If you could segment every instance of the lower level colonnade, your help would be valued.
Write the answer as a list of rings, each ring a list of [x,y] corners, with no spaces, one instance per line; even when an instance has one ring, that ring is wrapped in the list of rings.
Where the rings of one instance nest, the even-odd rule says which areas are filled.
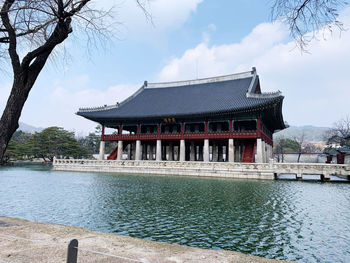
[[[207,139],[201,140],[186,140],[182,139],[177,141],[155,140],[149,140],[143,141],[139,140],[133,141],[126,141],[118,140],[117,147],[108,157],[109,160],[144,160],[167,161],[178,161],[182,162],[187,161],[218,162],[248,162],[267,163],[273,154],[272,145],[259,138],[255,140],[236,140],[232,139],[218,140],[211,140]],[[101,141],[99,159],[103,160],[105,156],[105,141]]]

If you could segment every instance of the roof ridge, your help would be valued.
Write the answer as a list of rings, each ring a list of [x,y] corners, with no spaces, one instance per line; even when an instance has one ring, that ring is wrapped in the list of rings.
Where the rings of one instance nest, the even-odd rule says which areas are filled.
[[[178,81],[168,82],[148,83],[149,82],[145,81],[145,89],[160,88],[165,88],[183,86],[193,85],[198,84],[202,84],[216,82],[217,82],[240,79],[246,78],[254,76],[255,73],[256,75],[256,70],[253,66],[253,69],[250,71],[232,74],[213,77],[199,79],[191,80]]]

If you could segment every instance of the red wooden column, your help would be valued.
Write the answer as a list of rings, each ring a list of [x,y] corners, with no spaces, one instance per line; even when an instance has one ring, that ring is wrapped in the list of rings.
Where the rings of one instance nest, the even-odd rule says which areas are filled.
[[[208,134],[208,121],[205,121],[205,136],[209,135]]]
[[[232,138],[233,138],[233,127],[232,129],[233,121],[231,120],[229,120],[229,137]]]
[[[157,136],[159,140],[160,138],[161,130],[161,126],[159,122],[157,125]]]
[[[137,124],[137,138],[140,138],[141,130],[141,125],[139,124]]]
[[[104,132],[105,128],[103,124],[102,126],[101,139],[101,141],[104,141]]]
[[[181,122],[181,138],[183,138],[184,134],[184,122]]]
[[[123,125],[120,125],[119,128],[118,134],[121,135],[122,135],[122,133]]]
[[[261,123],[260,118],[257,118],[257,126],[258,138],[261,138]]]

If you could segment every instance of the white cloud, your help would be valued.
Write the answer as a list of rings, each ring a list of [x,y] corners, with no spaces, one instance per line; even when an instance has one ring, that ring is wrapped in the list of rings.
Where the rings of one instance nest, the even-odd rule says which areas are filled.
[[[197,6],[204,0],[162,0],[144,1],[146,10],[151,15],[152,19],[147,19],[142,9],[137,5],[135,0],[100,0],[97,5],[100,7],[106,8],[114,6],[117,16],[115,17],[121,24],[119,28],[124,32],[125,36],[121,36],[128,38],[132,37],[134,38],[151,39],[156,35],[163,33],[168,30],[181,27],[186,21],[192,12],[196,12]]]
[[[212,31],[216,31],[216,25],[214,24],[209,24],[208,27],[209,30]]]
[[[207,77],[247,71],[256,66],[259,73],[263,91],[281,90],[285,96],[284,109],[284,118],[292,124],[303,125],[307,124],[322,125],[332,125],[333,122],[349,113],[348,101],[350,97],[350,90],[348,86],[350,82],[349,66],[350,56],[350,31],[343,32],[342,36],[327,34],[326,38],[321,37],[310,44],[310,54],[306,54],[295,48],[295,43],[288,41],[288,32],[281,23],[265,23],[259,25],[239,43],[232,43],[223,45],[209,46],[207,39],[193,48],[186,50],[181,57],[175,57],[162,69],[158,76],[158,81],[168,81],[186,79],[192,79],[197,77]],[[341,18],[346,28],[350,28],[350,8],[342,13]]]
[[[273,24],[264,23],[259,25],[246,37],[239,43],[208,47],[208,36],[204,37],[203,42],[196,47],[192,49],[187,50],[181,58],[175,58],[167,65],[163,69],[157,78],[162,81],[184,79],[191,79],[195,77],[197,68],[198,70],[199,77],[205,77],[235,72],[240,65],[252,60],[268,49],[279,43],[285,38],[287,33],[279,23]]]

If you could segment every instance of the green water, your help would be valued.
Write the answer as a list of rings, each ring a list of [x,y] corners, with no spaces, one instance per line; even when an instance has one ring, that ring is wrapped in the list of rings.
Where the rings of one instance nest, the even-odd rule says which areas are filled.
[[[248,254],[280,259],[295,260],[301,262],[350,262],[350,184],[342,183],[331,183],[284,181],[243,181],[223,179],[203,179],[199,178],[123,175],[96,173],[58,172],[52,171],[49,167],[37,166],[0,168],[0,215],[23,218],[37,221],[79,226],[94,230],[114,233],[153,240],[186,245],[195,247],[232,250]]]

